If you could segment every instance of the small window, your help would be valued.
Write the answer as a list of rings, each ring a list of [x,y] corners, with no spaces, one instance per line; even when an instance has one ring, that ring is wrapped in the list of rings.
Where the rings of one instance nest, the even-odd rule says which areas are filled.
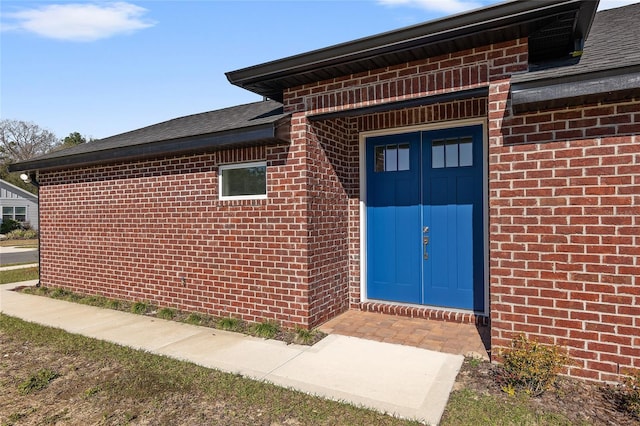
[[[266,162],[259,162],[255,163],[246,163],[220,166],[219,171],[219,189],[220,199],[263,199],[267,197],[266,182]]]
[[[375,172],[384,172],[405,171],[410,170],[410,145],[407,143],[404,144],[379,146],[375,146]]]

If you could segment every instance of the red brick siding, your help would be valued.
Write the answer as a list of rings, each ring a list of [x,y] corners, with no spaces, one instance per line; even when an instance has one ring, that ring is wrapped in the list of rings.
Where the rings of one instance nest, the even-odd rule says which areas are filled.
[[[285,92],[285,109],[294,112],[294,136],[302,144],[307,144],[310,190],[319,185],[324,189],[320,192],[316,191],[311,198],[315,204],[308,210],[314,219],[309,224],[312,239],[323,238],[328,252],[322,252],[323,262],[311,261],[310,288],[321,288],[323,304],[327,304],[332,297],[342,297],[343,277],[347,277],[349,285],[349,304],[351,308],[381,311],[391,309],[388,305],[375,303],[361,304],[360,277],[359,132],[378,130],[470,118],[484,118],[487,114],[487,98],[474,99],[341,119],[309,121],[307,117],[323,113],[332,112],[486,86],[495,78],[503,78],[505,74],[526,68],[527,54],[526,40],[519,40],[500,45],[488,46],[364,73],[320,82],[295,88]],[[408,315],[466,322],[478,322],[475,315],[455,315],[441,310],[425,308],[401,309],[395,306],[394,311]],[[337,214],[331,208],[338,205],[347,212],[347,229],[343,228],[344,218],[325,220]],[[344,308],[341,299],[333,302],[337,312]],[[319,272],[328,266],[332,266],[320,278]],[[349,258],[348,268],[343,262]]]
[[[329,122],[313,123],[306,136],[308,145],[309,196],[308,203],[310,243],[309,247],[310,261],[310,308],[311,324],[318,325],[348,309],[349,273],[349,201],[353,194],[354,184],[357,180],[357,150],[345,135],[350,133],[341,119]],[[332,167],[324,167],[328,163]]]
[[[42,266],[41,277],[43,285],[70,289],[81,293],[152,302],[159,305],[223,316],[234,316],[250,321],[275,319],[287,326],[308,324],[306,215],[296,146],[274,146],[79,169],[71,171],[41,173],[40,199],[42,210]],[[268,200],[220,201],[218,197],[217,165],[225,163],[261,160],[268,160]]]
[[[546,342],[567,346],[577,363],[568,373],[576,376],[600,380],[613,380],[621,369],[640,366],[640,220],[640,136],[640,100],[615,104],[594,105],[518,115],[497,107],[490,113],[493,123],[490,142],[491,290],[492,348],[504,347],[515,334],[524,333]],[[500,91],[503,97],[509,87],[505,84]]]

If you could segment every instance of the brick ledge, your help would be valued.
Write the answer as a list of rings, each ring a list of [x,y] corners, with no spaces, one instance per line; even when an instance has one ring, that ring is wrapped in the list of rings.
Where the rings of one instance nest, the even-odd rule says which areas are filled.
[[[478,314],[470,312],[451,311],[430,307],[426,307],[410,306],[390,303],[378,302],[362,302],[358,304],[361,311],[380,313],[413,318],[418,318],[436,320],[448,322],[473,324],[481,326],[488,326],[490,323],[490,318],[482,314]]]

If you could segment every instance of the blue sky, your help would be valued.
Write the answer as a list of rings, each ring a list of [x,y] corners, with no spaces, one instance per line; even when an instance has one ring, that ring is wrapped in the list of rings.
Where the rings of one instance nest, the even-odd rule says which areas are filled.
[[[0,5],[0,118],[31,121],[61,137],[77,131],[88,137],[102,138],[177,117],[260,100],[258,96],[229,84],[225,72],[395,29],[499,2],[488,0],[424,0],[222,1],[218,0],[182,1],[57,1],[1,0]],[[602,0],[600,9],[632,3],[638,0]]]

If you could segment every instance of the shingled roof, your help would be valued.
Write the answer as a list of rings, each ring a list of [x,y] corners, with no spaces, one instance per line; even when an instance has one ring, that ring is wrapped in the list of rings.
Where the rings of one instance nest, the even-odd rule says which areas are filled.
[[[116,161],[144,158],[154,156],[184,153],[265,143],[286,142],[288,122],[289,114],[285,114],[280,103],[273,101],[264,101],[181,117],[132,131],[79,145],[63,150],[54,152],[26,161],[10,165],[10,171],[25,170],[39,170],[81,166]]]
[[[518,75],[512,76],[512,97],[514,108],[518,111],[523,111],[582,104],[595,100],[612,100],[640,95],[640,50],[636,47],[640,34],[640,2],[623,7],[597,12],[581,56],[552,67]]]

